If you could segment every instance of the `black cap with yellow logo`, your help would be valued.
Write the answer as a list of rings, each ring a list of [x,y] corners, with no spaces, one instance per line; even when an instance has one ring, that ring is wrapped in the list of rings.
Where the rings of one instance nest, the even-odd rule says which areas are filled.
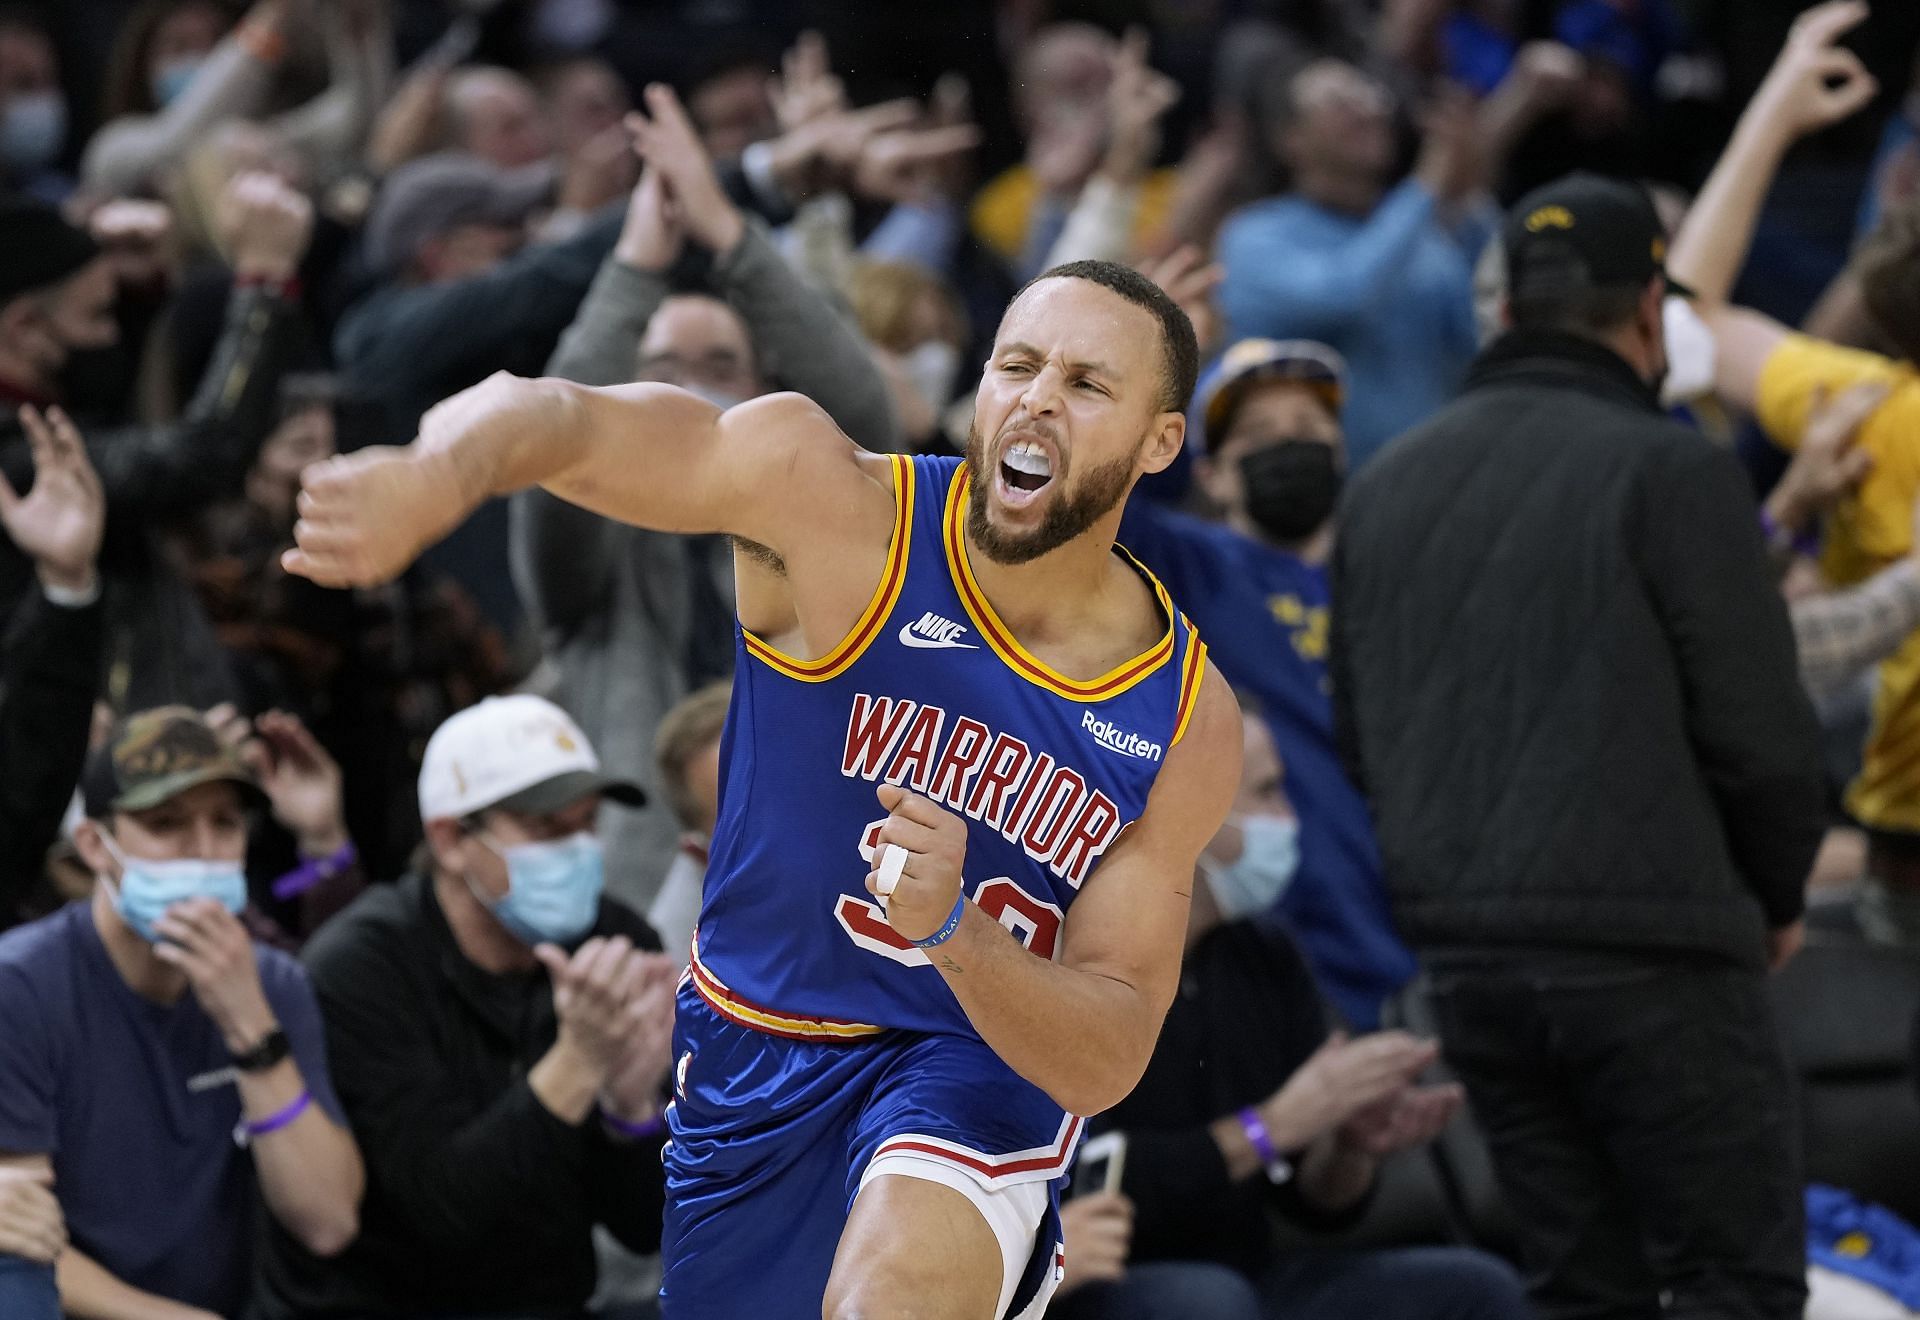
[[[1510,296],[1517,296],[1537,277],[1565,283],[1571,266],[1592,286],[1643,285],[1657,275],[1664,276],[1671,292],[1689,298],[1692,292],[1666,275],[1667,234],[1649,194],[1640,184],[1578,171],[1527,193],[1508,213],[1503,236]]]

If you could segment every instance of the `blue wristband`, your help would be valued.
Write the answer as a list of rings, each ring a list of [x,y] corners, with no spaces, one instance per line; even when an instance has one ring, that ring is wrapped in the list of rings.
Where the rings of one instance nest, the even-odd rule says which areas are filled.
[[[922,949],[934,948],[950,940],[961,924],[967,904],[966,896],[963,892],[957,899],[951,914],[941,928],[927,939],[913,941],[915,946]]]

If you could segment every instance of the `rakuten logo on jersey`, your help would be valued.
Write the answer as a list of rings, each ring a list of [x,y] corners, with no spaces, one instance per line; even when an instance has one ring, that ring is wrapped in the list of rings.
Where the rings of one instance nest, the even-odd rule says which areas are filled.
[[[1108,750],[1127,756],[1156,761],[1161,759],[1164,748],[1138,734],[1123,730],[1109,722],[1100,720],[1089,710],[1084,712],[1081,727],[1092,735],[1099,744]]]

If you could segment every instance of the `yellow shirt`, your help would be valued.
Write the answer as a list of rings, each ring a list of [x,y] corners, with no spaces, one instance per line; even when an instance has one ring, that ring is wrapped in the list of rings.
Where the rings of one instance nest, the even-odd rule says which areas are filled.
[[[1920,375],[1911,364],[1793,334],[1769,356],[1758,383],[1757,417],[1772,439],[1785,448],[1797,448],[1819,391],[1831,397],[1860,382],[1885,382],[1891,393],[1862,426],[1856,443],[1872,457],[1872,467],[1857,491],[1837,508],[1827,521],[1823,569],[1837,586],[1852,586],[1911,552],[1916,501],[1920,499]],[[1920,834],[1920,634],[1913,635],[1882,665],[1862,771],[1848,792],[1847,806],[1865,826]]]
[[[1003,171],[980,190],[971,209],[970,219],[974,235],[1005,259],[1013,262],[1023,255],[1033,208],[1041,195],[1038,182],[1027,165],[1021,164]],[[1150,172],[1141,182],[1141,198],[1132,236],[1136,244],[1153,235],[1168,220],[1178,175],[1171,169],[1161,169]]]

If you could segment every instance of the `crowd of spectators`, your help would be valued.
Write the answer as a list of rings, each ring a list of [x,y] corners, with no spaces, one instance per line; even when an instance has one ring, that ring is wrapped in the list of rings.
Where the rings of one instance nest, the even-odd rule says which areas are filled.
[[[1188,312],[1206,359],[1183,455],[1137,491],[1120,537],[1188,612],[1247,712],[1242,797],[1196,876],[1185,982],[1141,1088],[1091,1128],[1131,1154],[1068,1204],[1064,1316],[1575,1315],[1619,1275],[1584,1293],[1525,1231],[1517,1270],[1469,1240],[1326,1254],[1274,1229],[1339,1236],[1368,1213],[1382,1169],[1467,1123],[1455,1062],[1475,1107],[1527,1059],[1403,1031],[1426,964],[1457,1034],[1491,946],[1544,950],[1526,995],[1616,976],[1609,1028],[1627,1036],[1740,1010],[1803,936],[1920,949],[1920,6],[1786,0],[979,0],[938,7],[743,0],[25,0],[0,6],[0,978],[0,1313],[10,1317],[645,1317],[659,1238],[672,997],[698,914],[735,650],[733,557],[756,547],[618,525],[537,489],[488,505],[387,587],[331,590],[285,572],[303,468],[341,452],[408,441],[426,409],[495,373],[678,385],[721,407],[797,390],[872,452],[962,452],[976,373],[1011,295],[1049,266],[1096,257],[1137,265]],[[1533,246],[1573,170],[1628,180],[1659,228],[1634,301],[1543,302]],[[1630,462],[1555,408],[1521,416],[1500,384],[1544,370],[1632,401],[1673,443]],[[1650,888],[1630,941],[1751,979],[1652,992],[1588,955],[1619,908],[1573,907],[1628,871]],[[1555,1203],[1511,1170],[1550,1155],[1495,1143],[1510,1201],[1531,1217]],[[1522,650],[1560,659],[1525,679],[1539,718],[1511,719]],[[1616,657],[1590,706],[1567,698],[1600,655]]]

